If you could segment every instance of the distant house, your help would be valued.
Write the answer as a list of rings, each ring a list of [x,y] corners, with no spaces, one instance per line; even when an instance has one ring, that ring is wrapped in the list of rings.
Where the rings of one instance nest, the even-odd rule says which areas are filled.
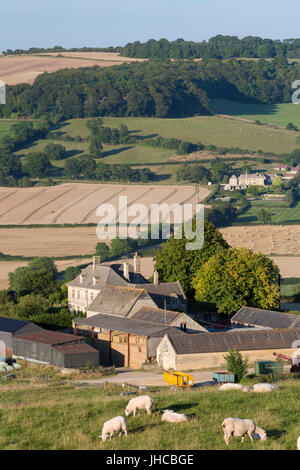
[[[232,325],[235,325],[239,327],[268,328],[273,329],[284,328],[288,329],[293,328],[300,328],[300,315],[293,314],[289,314],[281,312],[243,306],[232,318],[231,321]]]
[[[279,329],[264,331],[254,329],[245,331],[239,330],[227,332],[209,333],[199,333],[187,335],[170,334],[166,334],[157,348],[157,363],[165,370],[171,369],[176,370],[195,370],[203,368],[207,368],[224,367],[226,362],[224,356],[229,350],[234,348],[242,352],[244,357],[248,358],[250,365],[257,360],[274,360],[273,352],[277,352],[289,355],[297,349],[292,347],[293,343],[300,340],[300,328],[294,328],[292,329]]]
[[[283,164],[278,164],[273,168],[277,171],[286,171],[290,168],[287,165]]]
[[[269,177],[267,176],[268,175],[255,173],[251,174],[245,173],[247,174],[241,175],[238,178],[236,175],[232,175],[229,180],[229,184],[225,185],[224,190],[245,189],[246,189],[251,186],[265,186],[267,185],[269,181]]]

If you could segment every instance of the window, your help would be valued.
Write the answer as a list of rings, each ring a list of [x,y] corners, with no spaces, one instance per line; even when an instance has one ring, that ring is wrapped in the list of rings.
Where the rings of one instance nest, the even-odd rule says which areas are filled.
[[[168,352],[168,344],[164,344],[164,352]]]

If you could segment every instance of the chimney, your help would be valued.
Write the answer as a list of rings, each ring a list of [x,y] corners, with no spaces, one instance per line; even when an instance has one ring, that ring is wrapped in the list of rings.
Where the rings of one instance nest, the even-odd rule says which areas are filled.
[[[123,265],[123,276],[129,281],[130,281],[129,272],[129,264],[126,262],[124,262]]]
[[[159,284],[159,276],[158,271],[154,271],[154,284],[157,285]]]
[[[134,273],[140,273],[141,268],[141,264],[140,257],[138,257],[138,253],[136,252],[134,255],[134,259],[133,257],[134,263]]]
[[[100,256],[94,256],[93,259],[93,269],[94,271],[96,267],[100,265],[101,261],[101,260]]]

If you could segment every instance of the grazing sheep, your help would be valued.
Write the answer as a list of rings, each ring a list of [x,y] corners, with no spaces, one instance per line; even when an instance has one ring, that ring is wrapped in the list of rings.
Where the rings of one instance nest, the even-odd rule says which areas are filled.
[[[277,390],[277,388],[275,385],[267,383],[257,383],[259,384],[255,384],[252,388],[253,391],[258,393],[265,392],[272,392]]]
[[[105,422],[102,429],[102,433],[100,437],[98,438],[102,438],[103,443],[107,438],[109,434],[110,437],[110,441],[115,431],[120,431],[119,436],[121,436],[123,430],[126,437],[127,436],[126,419],[122,416],[118,416],[110,420]]]
[[[162,417],[162,421],[167,421],[172,423],[187,422],[188,420],[187,416],[184,414],[177,413],[172,410],[166,409],[168,410],[163,410],[164,412]]]
[[[242,391],[245,393],[246,393],[252,390],[252,387],[248,386],[244,386]]]
[[[242,390],[243,388],[244,387],[240,384],[232,383],[226,383],[222,385],[221,385],[219,389],[221,391],[238,390]]]
[[[300,437],[299,435],[297,442],[297,450],[300,450]]]
[[[153,403],[153,401],[151,397],[147,395],[143,395],[131,399],[127,405],[126,409],[125,410],[125,415],[127,416],[133,412],[133,416],[137,415],[136,414],[136,410],[139,409],[146,409],[148,415],[152,414],[151,413],[151,407]]]
[[[260,436],[261,440],[265,441],[267,438],[267,433],[263,429],[258,427],[254,421],[246,419],[232,418],[227,418],[222,422],[222,426],[224,430],[224,438],[226,445],[228,445],[230,436],[242,437],[242,443],[246,434],[250,437],[251,441],[253,441],[253,434],[256,434]]]

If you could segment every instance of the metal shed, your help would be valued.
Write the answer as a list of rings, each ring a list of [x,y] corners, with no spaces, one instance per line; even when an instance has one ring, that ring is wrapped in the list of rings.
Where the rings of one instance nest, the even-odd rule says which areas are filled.
[[[34,332],[42,329],[40,327],[31,322],[5,317],[0,317],[0,360],[4,360],[13,356],[13,337],[20,334],[24,334]]]
[[[68,368],[79,367],[83,367],[88,365],[95,366],[99,365],[99,352],[95,349],[87,344],[84,337],[76,336],[58,332],[40,329],[40,331],[13,337],[13,353],[15,357],[46,364],[50,364]]]

